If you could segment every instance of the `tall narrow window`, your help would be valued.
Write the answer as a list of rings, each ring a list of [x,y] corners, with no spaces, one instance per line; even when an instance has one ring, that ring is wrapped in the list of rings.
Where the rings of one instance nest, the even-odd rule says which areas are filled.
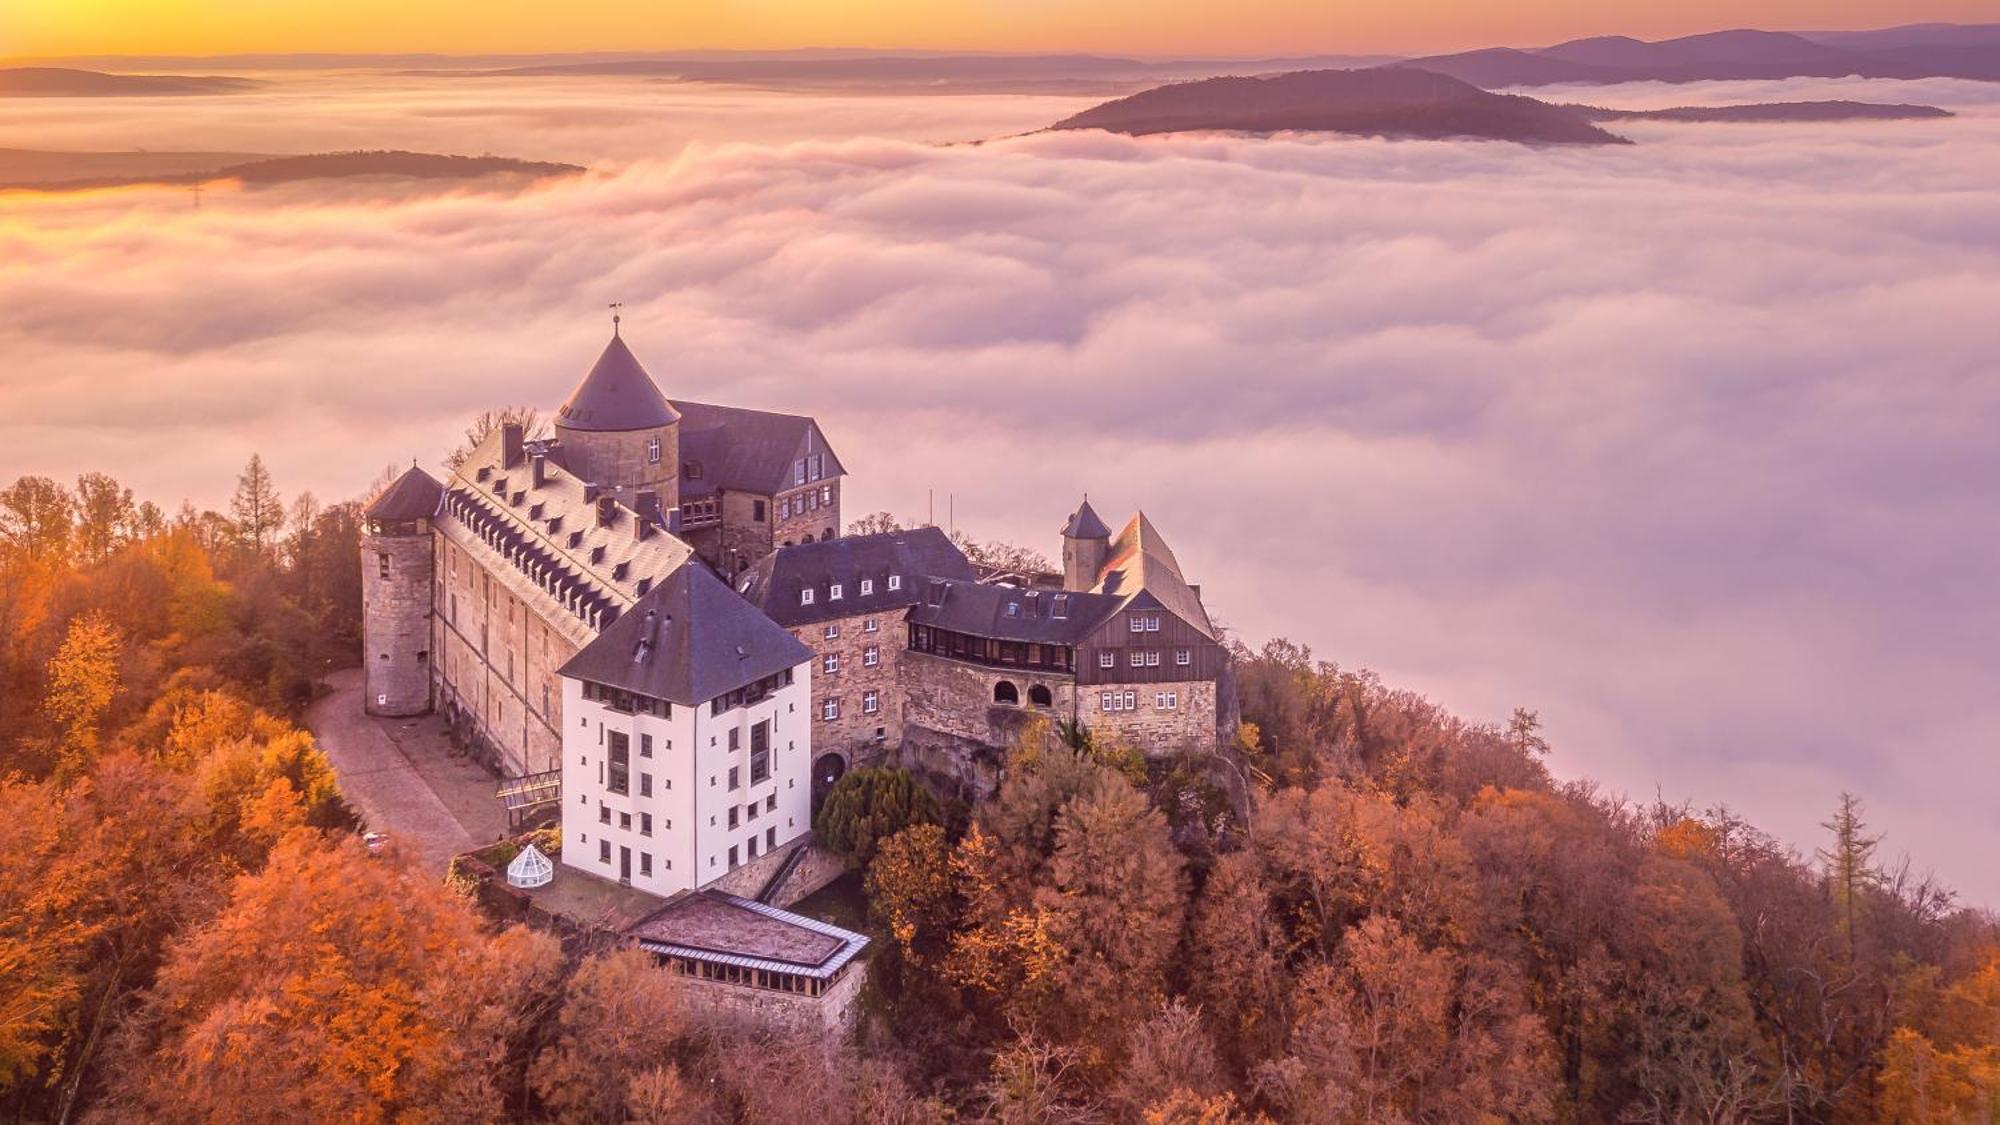
[[[754,724],[751,729],[750,750],[750,780],[753,785],[761,783],[770,777],[770,722],[766,720]]]
[[[390,577],[390,555],[386,552],[378,552],[378,558],[379,578],[386,579]]]
[[[658,437],[653,437],[648,439],[647,448],[647,456],[650,464],[660,464],[662,457],[662,446]]]
[[[629,737],[625,732],[609,731],[608,735],[609,755],[609,769],[607,779],[608,792],[621,795],[629,793],[629,777],[630,755]]]

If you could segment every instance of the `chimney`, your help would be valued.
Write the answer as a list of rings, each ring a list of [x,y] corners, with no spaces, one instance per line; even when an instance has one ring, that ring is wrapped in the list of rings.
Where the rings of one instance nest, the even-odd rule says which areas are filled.
[[[536,488],[543,487],[546,482],[546,455],[537,451],[531,459],[531,478],[532,486]]]
[[[502,469],[510,469],[519,463],[523,455],[524,428],[519,422],[504,422],[501,427]]]
[[[596,526],[603,528],[612,526],[616,521],[617,504],[616,500],[608,496],[601,496],[596,499]]]
[[[660,497],[658,490],[645,489],[636,491],[635,504],[635,539],[644,541],[662,520]]]

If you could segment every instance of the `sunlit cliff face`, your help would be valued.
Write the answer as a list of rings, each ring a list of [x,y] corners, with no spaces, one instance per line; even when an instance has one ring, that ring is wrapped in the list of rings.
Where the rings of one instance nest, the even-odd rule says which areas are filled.
[[[145,189],[58,197],[0,196],[0,475],[104,468],[158,500],[218,503],[251,450],[261,450],[284,489],[348,496],[391,463],[442,455],[469,414],[500,403],[555,404],[603,344],[606,303],[625,302],[625,336],[671,395],[817,414],[853,474],[848,507],[922,516],[929,494],[971,532],[1052,549],[1059,521],[1084,489],[1107,511],[1145,507],[1221,619],[1250,642],[1284,634],[1480,719],[1540,708],[1563,776],[1592,775],[1638,796],[1720,801],[1804,845],[1842,788],[1864,793],[1888,839],[1986,903],[2000,902],[1994,666],[2000,475],[2000,211],[2000,85],[1830,82],[1592,89],[1591,100],[1631,106],[1827,97],[1947,104],[1954,120],[1806,126],[1622,125],[1634,147],[1566,152],[1496,144],[1064,134],[968,145],[930,143],[1017,134],[1076,108],[1064,99],[833,99],[624,88],[594,105],[584,86],[409,87],[313,76],[309,116],[282,89],[254,100],[0,108],[0,147],[185,147],[257,152],[400,146],[592,162],[598,172],[525,190],[285,189]]]

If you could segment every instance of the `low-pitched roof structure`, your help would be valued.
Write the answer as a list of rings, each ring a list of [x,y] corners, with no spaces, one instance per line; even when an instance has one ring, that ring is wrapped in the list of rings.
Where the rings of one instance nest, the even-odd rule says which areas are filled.
[[[728,588],[697,560],[681,566],[623,613],[560,669],[560,674],[688,706],[701,704],[811,659],[812,651]]]
[[[680,417],[620,336],[615,334],[593,366],[558,410],[557,428],[589,432],[631,431],[656,428],[672,424]]]
[[[657,911],[628,928],[626,933],[647,951],[734,966],[825,979],[844,968],[870,941],[866,936],[760,902],[714,890],[701,890],[678,896]]]
[[[810,482],[837,477],[846,472],[811,417],[678,400],[671,403],[681,419],[680,449],[683,466],[682,495],[704,495],[718,488],[767,495]],[[817,474],[807,472],[802,480],[799,470],[813,458],[819,458]]]
[[[1119,607],[1133,603],[1148,594],[1164,608],[1213,641],[1215,631],[1197,592],[1185,580],[1169,547],[1141,511],[1118,533],[1092,592],[1116,598]]]
[[[1102,594],[994,585],[968,581],[933,579],[926,583],[908,619],[913,623],[980,637],[1045,644],[1075,644],[1084,639],[1124,603],[1124,599]]]
[[[736,579],[739,593],[779,625],[790,627],[878,611],[884,612],[915,605],[930,577],[972,582],[976,577],[969,561],[941,530],[931,526],[907,530],[816,541],[778,548]],[[802,599],[805,590],[814,592],[809,604]],[[838,585],[842,595],[835,600],[831,590]],[[869,590],[863,591],[862,580],[870,580]],[[892,590],[890,576],[900,579]]]
[[[398,477],[370,502],[363,513],[364,519],[390,522],[397,522],[434,517],[440,509],[444,491],[443,485],[421,468],[414,465]]]

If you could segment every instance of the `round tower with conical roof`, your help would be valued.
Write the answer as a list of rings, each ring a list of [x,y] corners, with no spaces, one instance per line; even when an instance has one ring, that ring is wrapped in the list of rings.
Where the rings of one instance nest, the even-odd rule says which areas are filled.
[[[431,525],[442,503],[443,487],[423,469],[413,466],[372,501],[364,511],[361,533],[363,610],[364,708],[368,714],[396,717],[424,714],[432,708],[431,674],[434,559]]]
[[[610,489],[657,491],[661,510],[668,513],[678,506],[680,416],[614,328],[614,337],[559,410],[554,424],[565,469],[585,481]]]
[[[1095,587],[1109,552],[1111,532],[1091,507],[1086,496],[1078,509],[1072,515],[1063,530],[1064,589],[1074,591],[1087,591]]]

